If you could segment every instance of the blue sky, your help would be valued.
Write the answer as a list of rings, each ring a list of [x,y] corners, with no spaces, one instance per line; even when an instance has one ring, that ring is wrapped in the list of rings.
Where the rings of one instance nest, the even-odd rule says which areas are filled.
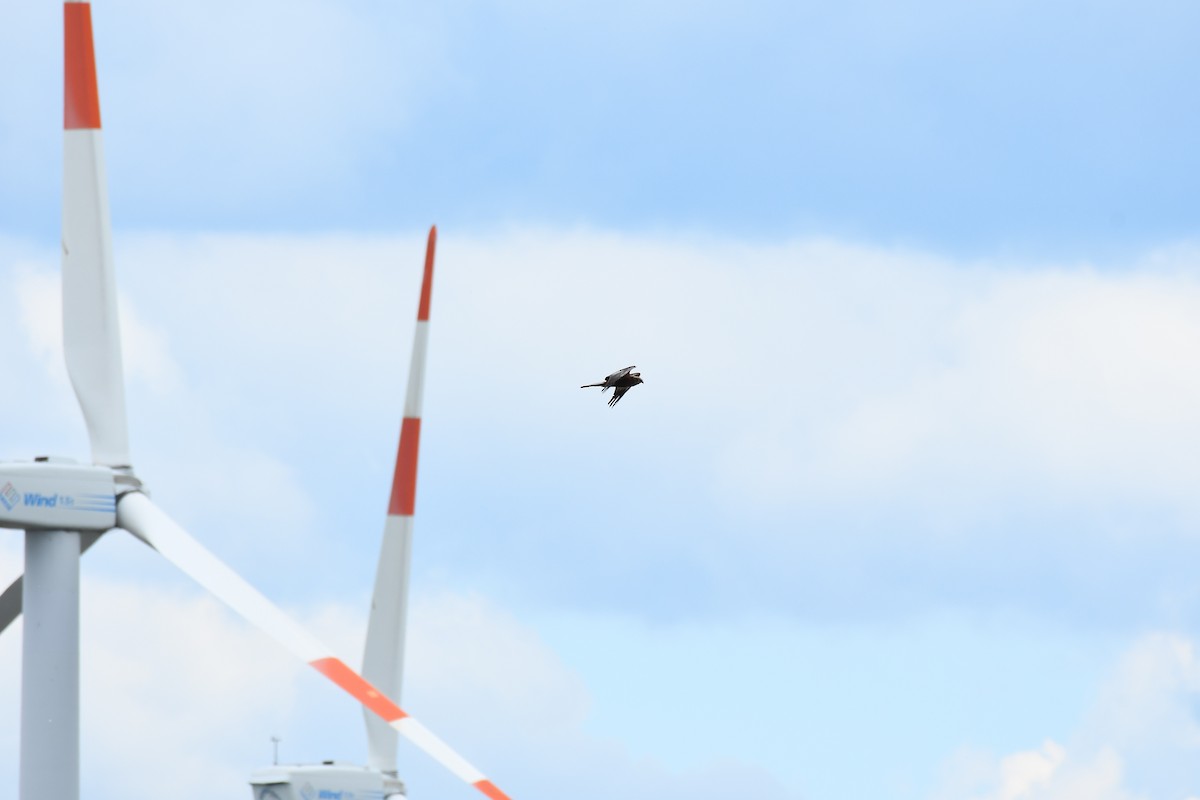
[[[405,704],[516,797],[688,798],[990,800],[1191,800],[1200,793],[1197,653],[1200,459],[1200,249],[1195,228],[1198,108],[1186,99],[1198,10],[1189,3],[798,4],[457,2],[431,7],[358,3],[167,5],[115,0],[94,7],[135,461],[157,500],[220,556],[357,663],[397,434],[426,225],[441,229],[417,506],[413,631]],[[114,534],[85,561],[84,775],[89,797],[152,797],[169,781],[196,796],[237,795],[280,735],[284,759],[364,758],[359,712],[138,545]],[[0,390],[0,458],[86,453],[86,438],[62,367],[56,328],[61,105],[59,6],[6,7],[0,30],[0,339],[9,343]],[[18,635],[0,639],[1,739],[0,779],[15,785]],[[614,409],[576,387],[632,362],[648,380]],[[404,768],[414,798],[472,795],[409,751]],[[20,536],[0,537],[0,577],[20,572]]]
[[[1132,10],[1124,3],[940,3],[746,4],[455,2],[415,8],[375,3],[218,5],[214,14],[119,0],[96,15],[109,127],[123,135],[108,137],[114,199],[131,227],[391,231],[428,222],[477,228],[530,220],[642,230],[688,230],[765,239],[831,234],[985,255],[1008,249],[1029,256],[1102,257],[1190,235],[1197,114],[1179,84],[1197,65],[1189,33],[1199,12],[1187,2],[1155,2]],[[44,176],[58,164],[57,143],[36,134],[59,117],[59,103],[33,76],[54,74],[59,62],[48,42],[58,29],[55,6],[10,8],[5,46],[6,93],[26,103],[4,136],[4,218],[44,234],[58,204]]]

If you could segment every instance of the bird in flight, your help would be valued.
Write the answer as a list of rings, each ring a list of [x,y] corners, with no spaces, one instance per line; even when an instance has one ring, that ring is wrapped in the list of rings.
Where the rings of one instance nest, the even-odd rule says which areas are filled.
[[[630,388],[644,382],[639,372],[631,372],[636,367],[628,366],[609,375],[602,382],[584,385],[580,388],[602,387],[602,394],[610,388],[614,388],[614,396],[607,401],[610,407],[614,406]]]

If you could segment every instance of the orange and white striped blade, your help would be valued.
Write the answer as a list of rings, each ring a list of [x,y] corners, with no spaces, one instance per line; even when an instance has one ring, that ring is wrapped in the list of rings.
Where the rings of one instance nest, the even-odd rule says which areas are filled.
[[[138,537],[252,624],[271,636],[293,653],[316,669],[457,776],[493,800],[510,800],[492,782],[439,738],[405,712],[387,696],[349,667],[313,636],[196,541],[141,492],[129,492],[118,500],[117,525]]]
[[[429,317],[437,230],[435,225],[429,231],[404,410],[388,511],[374,586],[363,661],[363,676],[389,697],[401,698],[413,526],[423,390],[428,338]],[[397,770],[397,731],[364,708],[371,767],[392,774]]]
[[[93,44],[90,3],[70,0],[64,3],[64,137],[62,247],[63,338],[67,369],[89,431],[93,463],[111,466],[126,466],[130,464],[110,220],[102,146],[100,113]]]

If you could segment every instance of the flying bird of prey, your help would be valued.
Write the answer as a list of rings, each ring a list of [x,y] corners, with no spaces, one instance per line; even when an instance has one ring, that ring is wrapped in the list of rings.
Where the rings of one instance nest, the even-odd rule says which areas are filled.
[[[602,387],[602,394],[610,388],[614,388],[614,396],[607,401],[610,407],[614,406],[630,388],[644,382],[639,372],[632,372],[635,366],[629,366],[607,376],[602,382],[584,385],[580,388]]]

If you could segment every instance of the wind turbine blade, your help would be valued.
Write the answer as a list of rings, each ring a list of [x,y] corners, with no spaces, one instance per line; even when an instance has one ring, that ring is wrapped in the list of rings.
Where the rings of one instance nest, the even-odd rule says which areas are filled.
[[[437,231],[435,225],[429,232],[404,411],[391,493],[373,593],[363,661],[363,676],[388,696],[399,700],[401,695],[413,524],[422,404],[434,259]],[[369,748],[369,765],[392,775],[397,772],[397,732],[378,717],[364,708]]]
[[[100,114],[89,2],[68,0],[64,4],[64,136],[62,246],[63,335],[67,369],[87,425],[94,463],[117,467],[130,465],[110,221],[102,145]]]
[[[149,545],[249,622],[271,636],[294,654],[316,669],[457,776],[493,800],[510,800],[507,796],[444,742],[410,716],[385,695],[331,653],[329,649],[196,541],[142,493],[137,491],[124,494],[118,501],[117,524]]]
[[[23,576],[16,579],[0,596],[0,634],[21,615],[23,598]],[[99,539],[102,533],[93,531],[81,532],[80,551],[80,556]]]

